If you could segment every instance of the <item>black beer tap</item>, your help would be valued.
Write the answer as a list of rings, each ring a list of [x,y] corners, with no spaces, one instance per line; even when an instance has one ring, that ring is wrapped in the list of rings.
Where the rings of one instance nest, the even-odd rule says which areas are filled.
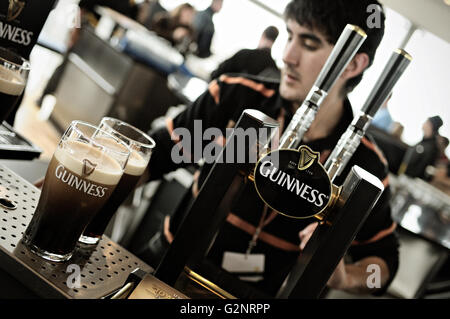
[[[321,221],[308,242],[277,295],[277,298],[318,298],[338,263],[342,259],[361,226],[365,221],[384,190],[384,186],[378,178],[366,171],[355,165],[353,166],[341,187],[333,186],[333,197],[323,214],[316,216]],[[395,50],[361,110],[360,114],[356,116],[336,146],[325,164],[325,168],[331,181],[340,175],[359,145],[373,117],[381,105],[386,101],[395,85],[411,61],[411,56],[402,49]]]
[[[413,58],[405,51],[401,49],[397,49],[393,53],[390,59],[381,74],[373,89],[369,95],[360,112],[354,119],[351,124],[341,138],[326,162],[325,167],[332,182],[340,175],[359,145],[361,140],[364,136],[375,114],[378,110],[387,100],[393,88]]]

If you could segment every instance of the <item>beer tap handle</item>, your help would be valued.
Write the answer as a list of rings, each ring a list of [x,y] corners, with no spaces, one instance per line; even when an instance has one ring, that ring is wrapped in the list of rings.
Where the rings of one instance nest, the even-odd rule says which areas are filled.
[[[402,49],[396,49],[393,53],[390,59],[362,108],[361,111],[371,117],[373,117],[380,107],[385,103],[397,82],[404,72],[412,60],[412,56]]]
[[[401,49],[396,49],[392,55],[370,94],[363,106],[358,116],[356,116],[346,131],[340,139],[337,145],[325,163],[325,167],[332,182],[338,175],[340,175],[359,145],[361,140],[364,136],[367,129],[369,127],[373,117],[378,110],[387,100],[393,88],[413,58],[405,51]]]
[[[338,40],[308,95],[303,103],[294,115],[292,120],[281,138],[280,148],[298,148],[304,134],[310,126],[320,106],[330,90],[357,52],[365,40],[367,36],[363,30],[357,26],[348,24],[345,28]]]

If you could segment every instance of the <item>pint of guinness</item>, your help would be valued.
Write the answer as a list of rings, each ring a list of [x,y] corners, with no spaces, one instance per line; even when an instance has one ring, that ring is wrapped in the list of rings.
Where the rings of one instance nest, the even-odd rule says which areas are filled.
[[[95,244],[99,241],[112,217],[120,206],[133,190],[144,173],[147,167],[152,151],[155,146],[155,142],[146,134],[129,124],[114,118],[104,117],[99,125],[100,129],[110,133],[123,141],[130,147],[131,151],[130,157],[124,171],[124,173],[112,195],[106,203],[91,221],[81,236],[80,241],[85,244]]]
[[[16,104],[24,89],[30,69],[30,65],[28,61],[11,51],[0,47],[0,123],[7,118],[9,114]]]
[[[74,121],[63,136],[54,154],[47,171],[39,202],[33,217],[24,235],[24,242],[33,252],[46,259],[54,261],[64,261],[70,258],[75,247],[78,239],[89,222],[110,197],[122,177],[124,168],[128,160],[130,153],[128,146],[122,141],[90,124]],[[112,148],[111,143],[117,143],[121,148]]]

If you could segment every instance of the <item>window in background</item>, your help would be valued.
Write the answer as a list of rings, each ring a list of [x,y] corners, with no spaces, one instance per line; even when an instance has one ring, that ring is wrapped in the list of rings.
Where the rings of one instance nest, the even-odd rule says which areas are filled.
[[[394,11],[388,8],[385,8],[386,15],[385,32],[383,39],[378,49],[373,63],[371,67],[367,69],[361,82],[349,96],[349,98],[355,111],[359,110],[362,106],[376,82],[392,53],[396,49],[401,45],[411,25],[411,22],[401,15]],[[391,100],[389,109],[394,108],[398,96],[396,93]],[[399,84],[405,80],[408,76],[408,69],[399,82]],[[395,90],[396,92],[398,89],[398,85]]]
[[[450,58],[450,43],[428,32],[419,30],[413,34],[405,49],[412,54],[414,59],[409,71],[404,80],[399,85],[399,100],[394,104],[391,112],[393,116],[405,125],[404,137],[405,143],[414,144],[420,141],[422,137],[422,125],[429,116],[440,115],[444,123],[440,130],[440,134],[450,138]],[[450,157],[450,149],[447,149],[446,155]]]
[[[215,35],[213,39],[212,46],[213,56],[207,59],[203,59],[205,63],[210,69],[208,72],[214,70],[217,65],[224,60],[230,57],[239,50],[245,48],[256,48],[260,37],[265,28],[270,25],[274,25],[280,30],[280,34],[272,50],[272,55],[277,62],[281,67],[283,46],[287,39],[286,28],[283,20],[278,16],[271,13],[249,0],[238,1],[234,0],[225,0],[221,11],[212,18],[215,24]],[[159,2],[169,11],[181,3],[188,2],[198,10],[203,10],[207,8],[211,0],[192,0],[188,1],[172,0],[163,0]],[[281,14],[284,11],[285,3],[290,2],[287,0],[277,2],[273,1],[270,5]],[[265,5],[269,5],[268,0]]]
[[[450,81],[450,62],[448,58],[450,54],[450,43],[424,30],[416,30],[404,49],[412,55],[413,60],[394,89],[392,98],[389,103],[389,109],[394,121],[398,121],[404,126],[403,141],[411,145],[418,143],[423,137],[422,126],[427,117],[438,115],[442,117],[444,123],[439,132],[445,136],[450,137],[450,107],[449,103],[450,97],[449,85]],[[349,96],[355,111],[359,110],[373,87],[377,79],[394,49],[401,45],[411,26],[411,22],[400,14],[386,7],[386,30],[385,35],[376,55],[374,63],[371,68],[367,70],[362,82]],[[450,156],[450,150],[447,148],[447,156]]]

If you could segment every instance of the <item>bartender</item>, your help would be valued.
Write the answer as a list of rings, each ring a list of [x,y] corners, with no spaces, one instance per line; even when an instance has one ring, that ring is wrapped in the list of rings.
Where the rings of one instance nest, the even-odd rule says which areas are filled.
[[[303,143],[320,153],[323,163],[353,119],[352,108],[347,96],[360,82],[364,72],[372,63],[378,46],[384,34],[384,13],[380,4],[372,0],[349,0],[344,2],[331,0],[294,0],[287,5],[285,15],[288,37],[283,56],[284,65],[280,83],[246,75],[224,75],[210,83],[209,89],[182,113],[172,119],[167,119],[167,126],[150,132],[158,146],[153,153],[149,166],[150,180],[160,179],[164,174],[189,164],[175,164],[171,157],[171,152],[178,149],[176,134],[171,134],[178,128],[187,128],[194,137],[194,120],[202,120],[202,128],[216,127],[222,130],[233,127],[246,107],[256,108],[278,121],[283,129],[287,126],[295,112],[307,95],[345,26],[350,23],[362,27],[368,35],[367,39],[328,95],[310,128],[303,137]],[[257,280],[257,273],[249,284],[271,295],[275,295],[297,259],[315,225],[313,219],[301,220],[289,219],[267,208],[257,195],[254,188],[249,186],[241,197],[236,200],[228,217],[218,234],[207,258],[220,267],[225,261],[223,256],[231,256],[226,252],[233,252],[235,256],[244,256],[254,237],[256,227],[262,229],[250,254],[263,255],[262,280]],[[378,177],[387,188],[357,235],[348,252],[348,259],[341,261],[328,282],[329,287],[355,293],[367,293],[382,294],[395,276],[398,266],[398,241],[394,232],[395,226],[391,218],[389,202],[390,193],[387,176],[387,163],[373,142],[364,138],[346,169],[336,183],[340,186],[352,165],[358,165]],[[366,286],[368,265],[377,265],[380,270],[380,289],[372,289]],[[367,6],[376,4],[383,24],[378,28],[367,28],[366,22],[368,17]],[[193,190],[194,196],[204,181],[211,166],[205,165],[198,177]],[[166,219],[165,238],[170,244],[177,225],[170,225]],[[189,151],[184,149],[184,155],[189,156]]]

